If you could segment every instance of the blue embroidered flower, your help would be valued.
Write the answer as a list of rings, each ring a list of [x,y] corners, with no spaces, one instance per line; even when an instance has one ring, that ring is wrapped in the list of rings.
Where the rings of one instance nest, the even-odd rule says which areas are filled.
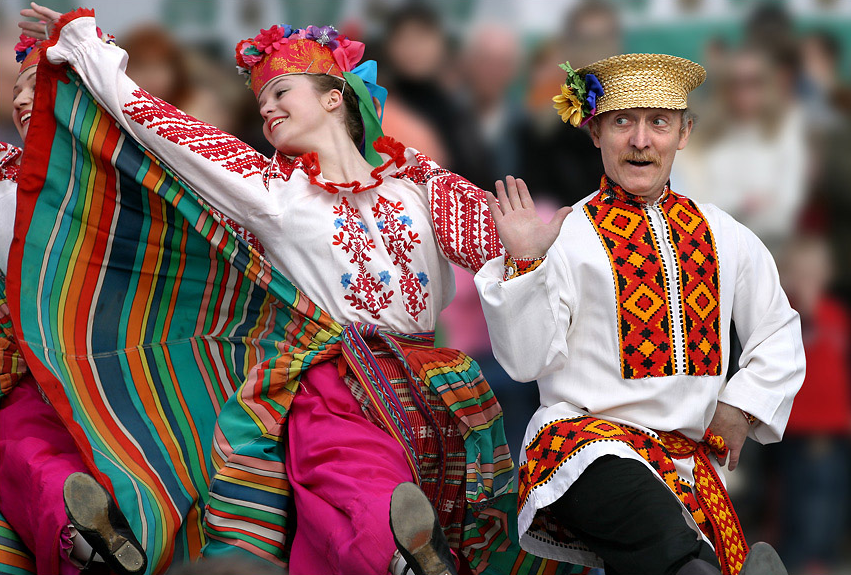
[[[344,288],[348,289],[351,284],[351,280],[352,274],[350,273],[344,273],[341,277],[341,284],[342,284]]]
[[[385,226],[385,222],[383,221],[377,221],[376,223],[379,230],[383,230]]]
[[[367,229],[364,223],[360,222],[357,222],[357,226],[363,231],[366,232],[367,230]]]
[[[412,224],[412,220],[406,215],[402,215],[402,216],[398,218],[398,221],[404,225],[409,226]]]
[[[335,228],[339,228],[343,226],[344,222],[343,218],[336,218],[334,221]]]
[[[424,272],[420,272],[418,273],[417,274],[417,278],[420,283],[423,287],[427,285],[429,281],[427,274]]]
[[[385,285],[389,285],[390,280],[391,276],[389,272],[390,271],[385,270],[380,272],[379,273],[379,280],[385,284]]]

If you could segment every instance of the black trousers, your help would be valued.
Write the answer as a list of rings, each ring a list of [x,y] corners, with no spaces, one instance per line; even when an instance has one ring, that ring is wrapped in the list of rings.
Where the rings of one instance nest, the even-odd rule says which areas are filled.
[[[684,564],[695,558],[701,558],[718,568],[719,564],[712,547],[698,537],[682,515],[682,507],[673,495],[646,466],[637,461],[613,456],[604,456],[591,464],[561,498],[550,506],[551,513],[605,561],[607,575],[675,575]]]

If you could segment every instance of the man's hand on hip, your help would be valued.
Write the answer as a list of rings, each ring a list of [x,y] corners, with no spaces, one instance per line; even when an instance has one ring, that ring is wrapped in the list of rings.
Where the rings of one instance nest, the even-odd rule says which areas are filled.
[[[729,461],[728,468],[731,472],[738,466],[741,449],[747,437],[750,425],[742,410],[725,403],[719,401],[714,415],[709,427],[714,434],[722,437],[729,450]],[[719,463],[723,466],[726,462],[720,459]]]

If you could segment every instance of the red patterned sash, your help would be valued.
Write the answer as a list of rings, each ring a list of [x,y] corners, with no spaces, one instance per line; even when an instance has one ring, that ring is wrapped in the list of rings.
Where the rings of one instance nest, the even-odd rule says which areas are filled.
[[[588,416],[554,421],[542,429],[526,448],[528,462],[520,468],[520,508],[525,505],[532,490],[549,482],[561,466],[590,444],[603,441],[619,441],[626,444],[650,464],[688,510],[699,527],[714,545],[724,575],[737,575],[741,569],[748,549],[739,521],[728,495],[710,460],[712,454],[723,456],[728,452],[722,438],[707,431],[702,442],[696,442],[678,433],[661,432],[658,439],[631,427]],[[695,465],[694,472],[695,484],[693,488],[678,475],[673,459],[682,459],[694,456]]]

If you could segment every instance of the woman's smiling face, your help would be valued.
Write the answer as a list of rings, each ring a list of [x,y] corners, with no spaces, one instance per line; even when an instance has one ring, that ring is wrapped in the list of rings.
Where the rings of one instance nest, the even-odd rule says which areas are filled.
[[[37,67],[33,66],[20,73],[13,87],[13,112],[12,116],[13,122],[23,141],[26,136],[32,111]]]
[[[258,100],[261,115],[264,121],[263,132],[268,141],[280,152],[291,156],[303,154],[317,149],[317,143],[329,121],[334,121],[322,99],[329,95],[318,93],[313,82],[306,74],[292,74],[279,77],[271,81],[260,93]]]

